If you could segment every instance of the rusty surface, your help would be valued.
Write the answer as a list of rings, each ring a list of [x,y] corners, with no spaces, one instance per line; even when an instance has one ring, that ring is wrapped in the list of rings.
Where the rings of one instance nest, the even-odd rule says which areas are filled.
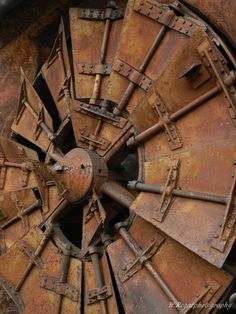
[[[202,0],[182,0],[181,2],[185,3],[193,8],[198,13],[210,24],[220,32],[226,38],[230,41],[232,46],[235,48],[236,44],[236,30],[234,26],[233,26],[231,22],[234,18],[236,11],[235,1],[231,0],[226,1],[220,0],[213,0],[215,1],[207,0],[208,1]],[[224,8],[222,11],[222,7]]]
[[[62,19],[57,32],[58,20],[38,36],[37,21],[23,33],[27,37],[30,31],[36,35],[39,44],[35,44],[31,60],[24,66],[25,53],[21,60],[26,75],[22,73],[21,91],[17,80],[9,92],[4,84],[3,108],[9,96],[19,95],[18,107],[14,116],[12,141],[0,137],[0,284],[16,305],[20,313],[153,313],[209,313],[214,304],[228,301],[235,288],[235,201],[236,181],[235,148],[236,105],[235,72],[233,56],[222,41],[195,16],[176,2],[129,0],[125,12],[126,1],[92,1],[76,3]],[[12,44],[15,49],[22,44],[21,35]],[[56,8],[54,13],[47,15],[56,18],[58,12]],[[8,132],[5,118],[4,132]],[[67,4],[59,2],[57,8]],[[46,18],[42,25],[47,25]]]
[[[230,284],[231,278],[222,271],[207,263],[168,237],[157,231],[152,225],[137,217],[134,221],[130,230],[128,232],[124,227],[120,226],[120,234],[121,238],[108,247],[108,252],[115,274],[123,302],[127,313],[154,313],[157,308],[163,313],[180,313],[190,309],[184,308],[185,303],[191,304],[200,303],[215,303],[222,293],[224,288]],[[147,249],[155,241],[156,248],[149,257]],[[208,313],[209,309],[204,309],[198,313]],[[176,306],[170,307],[167,305],[175,303],[174,298],[176,298]]]

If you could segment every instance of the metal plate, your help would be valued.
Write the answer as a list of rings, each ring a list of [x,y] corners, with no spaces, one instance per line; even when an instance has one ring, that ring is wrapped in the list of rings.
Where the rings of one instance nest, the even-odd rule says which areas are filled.
[[[17,114],[14,122],[12,126],[12,129],[15,133],[20,135],[39,147],[45,152],[49,147],[50,143],[53,138],[53,129],[52,120],[47,111],[33,87],[25,76],[22,70],[21,77],[22,85],[20,99]]]
[[[106,98],[116,103],[118,108],[113,113],[120,114],[125,107],[131,113],[142,97],[150,90],[152,84],[168,66],[175,56],[182,48],[184,44],[192,33],[186,34],[166,26],[176,19],[177,24],[178,18],[174,12],[167,7],[156,3],[156,1],[129,1],[121,37],[115,59],[112,73],[110,77]],[[140,12],[139,7],[139,3],[141,8],[147,6],[151,8],[149,14],[145,15]],[[157,10],[155,20],[150,16],[152,11]],[[138,73],[144,75],[144,77],[137,78]],[[194,32],[199,28],[194,26]],[[147,85],[146,82],[150,80],[151,83]],[[182,29],[188,23],[187,23],[182,25]],[[126,69],[127,65],[131,67]],[[136,74],[134,70],[138,71]]]
[[[115,20],[105,19],[107,20],[92,19],[92,12],[84,16],[84,9],[76,8],[70,8],[70,22],[72,41],[72,50],[75,81],[75,90],[77,99],[92,98],[95,82],[96,73],[103,77],[98,79],[101,80],[97,99],[104,99],[105,89],[104,89],[110,73],[110,69],[112,64],[119,40],[119,37],[122,26],[122,18]],[[95,65],[100,65],[100,69]],[[97,10],[90,9],[93,12]]]
[[[70,107],[69,109],[70,101],[70,94],[71,74],[69,58],[67,45],[65,31],[64,27],[63,20],[61,20],[58,33],[52,50],[49,58],[42,68],[42,73],[45,80],[50,91],[58,111],[61,119],[63,121],[70,112]]]
[[[201,304],[214,304],[221,296],[224,291],[229,285],[232,279],[227,274],[204,261],[170,238],[157,231],[155,227],[138,217],[136,217],[129,231],[123,231],[131,241],[130,243],[126,242],[124,238],[116,241],[108,246],[108,252],[117,282],[126,313],[154,313],[157,311],[163,313],[175,313],[187,311],[192,312],[191,305],[199,304],[199,307],[194,309],[199,313],[209,313],[210,309],[201,308]],[[149,259],[145,259],[145,254],[134,254],[130,247],[136,247],[135,250],[142,252],[155,241],[157,245],[156,252]],[[171,298],[166,295],[157,280],[164,282],[167,289],[171,291],[178,301],[175,307]],[[139,260],[142,255],[144,264],[140,264],[135,273],[131,273],[130,268],[134,260]],[[126,273],[126,279],[123,278]]]
[[[67,246],[67,250],[62,248],[60,252],[50,239],[50,232],[46,230],[44,234],[39,228],[32,228],[30,232],[13,246],[8,253],[1,257],[1,266],[0,275],[3,288],[10,284],[11,288],[8,292],[13,295],[13,299],[21,310],[20,312],[29,313],[33,311],[40,312],[49,310],[53,313],[59,312],[62,313],[74,313],[80,311],[80,300],[82,273],[82,266],[79,260],[70,256],[70,250]],[[9,268],[9,263],[14,266],[15,271],[13,273],[11,268]],[[27,293],[30,289],[31,293]]]
[[[99,253],[94,252],[89,256],[93,260],[88,260],[84,262],[84,277],[85,281],[84,308],[84,312],[89,314],[96,313],[119,313],[117,306],[116,299],[113,287],[107,258],[106,253],[99,258]]]

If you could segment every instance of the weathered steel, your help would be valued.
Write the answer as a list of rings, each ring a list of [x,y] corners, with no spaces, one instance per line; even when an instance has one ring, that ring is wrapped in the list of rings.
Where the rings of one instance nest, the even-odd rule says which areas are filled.
[[[85,289],[84,312],[89,313],[100,313],[104,314],[113,313],[119,313],[111,280],[111,277],[107,258],[106,253],[100,256],[101,252],[94,247],[91,247],[89,251],[88,260],[85,260],[84,264],[85,276]]]
[[[182,20],[181,25],[176,28],[177,30],[182,29],[187,25],[189,25],[185,18],[180,18],[176,16],[173,10],[154,1],[129,1],[123,29],[112,72],[108,86],[107,99],[111,100],[117,104],[114,110],[114,114],[121,114],[125,107],[130,113],[134,109],[139,100],[150,88],[152,84],[166,68],[176,54],[182,47],[188,38],[184,30],[184,34],[176,32],[175,29],[171,29],[170,26],[175,24],[177,25],[179,20]],[[121,70],[127,64],[130,66],[129,72]],[[195,25],[191,21],[191,26],[195,32],[199,27]],[[146,84],[147,78],[151,84]],[[135,75],[130,81],[129,76],[133,76]],[[193,35],[190,31],[187,35]],[[148,14],[141,14],[145,12]]]
[[[108,246],[108,252],[117,282],[126,313],[154,313],[157,309],[162,313],[192,312],[194,304],[199,304],[199,313],[209,313],[210,309],[201,309],[200,305],[205,303],[214,304],[221,296],[224,290],[231,283],[231,277],[198,257],[176,242],[165,236],[158,231],[150,224],[137,216],[128,232],[123,226],[117,226],[120,231],[121,238]],[[150,256],[145,249],[154,243],[158,244]],[[137,264],[136,271],[131,273],[130,269],[135,268]],[[124,281],[124,275],[129,277]]]
[[[55,137],[53,130],[52,120],[47,111],[36,92],[22,71],[21,76],[22,86],[20,99],[17,114],[14,122],[12,126],[12,130],[16,133],[24,137],[36,145],[40,147],[43,151],[47,151],[49,147],[51,141],[53,141]]]
[[[70,252],[69,248],[61,247],[62,252],[58,255],[58,249],[50,239],[53,230],[49,229],[44,232],[37,228],[32,228],[28,234],[23,239],[18,241],[1,259],[1,265],[0,276],[2,276],[12,287],[12,291],[16,291],[16,297],[13,299],[20,308],[21,312],[28,313],[32,311],[42,312],[50,310],[54,313],[74,313],[80,310],[82,270],[81,261],[70,256]],[[15,272],[9,271],[8,264],[13,258],[15,265]],[[28,291],[32,291],[29,296]]]
[[[42,68],[42,74],[46,82],[51,93],[55,103],[60,116],[61,120],[64,120],[70,113],[70,100],[71,96],[70,93],[71,75],[70,64],[67,46],[66,39],[65,31],[63,21],[62,19],[59,29],[53,48],[49,57],[47,61]]]
[[[22,313],[104,313],[208,313],[231,294],[230,304],[234,303],[231,274],[235,277],[235,236],[236,214],[235,210],[236,166],[235,156],[236,120],[235,62],[227,47],[211,29],[189,10],[177,1],[161,0],[129,0],[126,12],[124,0],[94,2],[88,1],[85,8],[72,8],[64,27],[62,19],[55,40],[44,52],[45,63],[31,85],[22,72],[22,85],[18,110],[12,128],[14,142],[0,138],[0,283]]]

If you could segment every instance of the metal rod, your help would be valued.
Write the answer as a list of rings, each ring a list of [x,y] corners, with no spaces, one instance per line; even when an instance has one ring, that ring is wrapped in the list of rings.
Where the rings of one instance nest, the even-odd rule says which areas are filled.
[[[115,182],[109,181],[105,183],[102,188],[103,192],[104,193],[111,198],[123,206],[127,208],[129,208],[135,199],[135,197],[126,189],[122,186]]]
[[[187,105],[171,115],[169,116],[170,121],[174,121],[178,119],[184,115],[202,104],[219,93],[220,91],[220,87],[216,86],[215,86],[207,92],[194,100]],[[129,146],[133,146],[141,142],[147,141],[149,139],[153,136],[157,134],[159,131],[163,129],[164,125],[165,124],[161,121],[151,127],[147,129],[139,134],[132,137],[127,141],[127,145]]]
[[[95,275],[95,279],[97,287],[101,289],[104,285],[104,283],[100,267],[99,258],[99,254],[95,252],[94,251],[91,255],[92,262],[94,270]],[[101,309],[103,314],[107,314],[107,309],[105,300],[99,300],[100,306],[101,304]]]
[[[160,31],[154,41],[143,61],[140,67],[138,68],[138,72],[143,73],[148,65],[153,56],[161,42],[167,30],[167,26],[163,25],[160,30]],[[115,115],[119,115],[126,106],[136,87],[136,83],[130,82],[118,105],[114,108],[113,112]]]
[[[178,196],[185,198],[195,199],[210,202],[218,203],[223,204],[227,204],[227,198],[226,196],[210,194],[201,192],[197,192],[184,189],[173,189],[172,192],[173,195]],[[131,181],[127,184],[130,189],[147,192],[162,194],[164,190],[164,186],[162,185],[154,184],[156,185],[150,184],[146,184],[141,182],[135,181]]]
[[[106,56],[106,52],[108,41],[110,30],[111,25],[111,21],[108,19],[106,19],[105,29],[102,42],[100,58],[100,63],[103,64]],[[99,97],[102,79],[102,75],[100,74],[96,74],[95,78],[95,82],[93,90],[92,96],[89,103],[93,105],[97,104],[96,103],[96,101]]]
[[[51,229],[49,228],[45,233],[42,239],[41,240],[39,245],[34,254],[34,258],[36,258],[40,256],[46,244],[51,233]],[[18,291],[20,290],[25,281],[27,277],[27,276],[35,264],[34,265],[34,260],[30,260],[30,261],[25,270],[21,278],[17,284],[15,290]]]
[[[41,200],[36,200],[34,203],[25,209],[23,211],[23,215],[25,215],[29,214],[35,210],[36,209],[41,207],[42,205],[42,204]],[[1,226],[2,229],[4,229],[8,227],[14,223],[20,220],[21,218],[18,216],[14,216],[16,217],[13,217],[5,223],[2,225]]]
[[[179,300],[176,297],[171,290],[163,280],[161,277],[153,267],[150,261],[146,260],[143,264],[143,265],[149,272],[156,281],[160,287],[167,296],[169,300],[173,302],[175,304],[179,304]],[[119,232],[120,235],[127,244],[135,256],[135,257],[139,257],[142,253],[142,251],[143,251],[129,233],[124,227],[120,227]]]

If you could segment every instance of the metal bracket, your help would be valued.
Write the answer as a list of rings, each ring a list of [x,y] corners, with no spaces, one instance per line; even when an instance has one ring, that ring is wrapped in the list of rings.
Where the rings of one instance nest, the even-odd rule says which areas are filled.
[[[104,10],[94,9],[84,8],[86,9],[81,10],[80,18],[83,19],[100,20],[102,21],[107,19],[112,20],[116,20],[120,19],[124,17],[125,9],[126,8],[111,8],[109,7]]]
[[[117,72],[121,75],[125,77],[131,82],[137,85],[145,91],[148,92],[153,85],[153,81],[145,75],[141,73],[140,72],[121,60],[117,59],[116,59],[113,64],[113,70]]]
[[[134,7],[134,11],[143,15],[160,23],[165,25],[169,28],[184,34],[184,35],[191,36],[194,32],[196,29],[197,25],[195,25],[192,21],[180,16],[176,16],[175,18],[170,21],[169,16],[170,18],[170,14],[173,14],[173,10],[169,9],[162,5],[155,3],[150,3],[150,1],[146,0],[147,1],[141,0],[136,0],[135,3]]]
[[[78,73],[81,74],[94,75],[98,74],[103,75],[108,75],[111,73],[112,65],[110,64],[92,64],[84,63],[80,63],[78,64],[77,65]]]
[[[70,299],[75,302],[77,302],[79,299],[79,291],[74,285],[67,283],[61,283],[58,278],[53,277],[51,276],[45,275],[41,277],[40,283],[40,287],[45,289],[50,290],[56,293],[57,294],[68,297]]]
[[[212,77],[206,67],[204,66],[200,63],[193,63],[184,71],[179,75],[179,78],[186,78],[194,89],[196,89],[201,86],[208,81]]]
[[[89,131],[85,129],[79,131],[80,133],[80,141],[85,143],[87,144],[91,144],[96,147],[100,149],[105,151],[109,146],[111,142],[99,136],[95,135],[94,135]]]
[[[173,159],[170,165],[167,170],[168,170],[168,174],[166,182],[163,191],[160,202],[160,205],[156,208],[154,212],[155,212],[153,219],[162,222],[164,219],[170,206],[173,199],[172,190],[177,187],[176,186],[178,178],[179,169],[180,165],[180,160],[178,159]]]
[[[100,300],[104,300],[111,296],[112,296],[113,292],[112,293],[112,288],[111,283],[105,285],[101,288],[97,288],[92,290],[89,290],[87,293],[87,305],[90,305],[99,302]]]
[[[224,94],[225,98],[229,104],[228,109],[234,126],[236,126],[236,89],[234,85],[236,81],[236,77],[234,72],[230,72],[227,66],[227,62],[223,56],[214,45],[214,44],[206,40],[198,47],[198,51],[203,63],[207,66],[210,72],[214,75]]]
[[[24,303],[20,295],[16,290],[12,284],[4,278],[1,275],[0,280],[0,285],[6,292],[11,298],[16,305],[19,311],[19,313],[23,313],[24,307]]]
[[[20,199],[19,199],[15,193],[12,193],[11,196],[12,201],[14,202],[15,206],[17,209],[17,216],[21,219],[22,223],[23,229],[25,229],[25,231],[29,231],[30,227],[28,216],[24,214],[24,208],[23,204]]]
[[[95,217],[99,220],[98,223],[104,223],[106,219],[106,213],[98,198],[94,193],[93,196],[88,206],[89,206],[87,213],[86,212],[85,223],[87,223],[92,217],[97,216]]]
[[[174,150],[182,147],[181,137],[177,128],[174,123],[170,120],[170,116],[166,107],[164,103],[160,97],[157,93],[154,93],[148,100],[149,103],[158,115],[159,117],[159,121],[163,123],[163,127],[164,127],[168,142],[170,146],[171,150]]]
[[[69,91],[70,79],[69,80],[66,76],[65,79],[58,95],[57,100],[58,101],[59,101],[65,96],[65,92],[66,90]]]
[[[103,121],[113,125],[120,128],[124,128],[123,127],[127,121],[127,120],[121,117],[118,117],[112,113],[111,113],[108,111],[104,112],[100,107],[84,103],[81,102],[77,110],[76,108],[76,112],[80,112],[85,114],[88,116],[95,117],[102,120]]]
[[[27,243],[23,240],[21,240],[18,244],[18,249],[22,252],[27,255],[34,264],[41,269],[43,268],[44,264],[44,263],[41,257],[39,257],[35,256],[35,253],[33,248]]]
[[[157,243],[156,240],[152,241],[150,245],[139,254],[139,256],[127,267],[125,271],[121,272],[120,277],[122,283],[123,283],[129,279],[136,273],[143,268],[144,263],[152,258],[156,253],[160,247],[161,243],[165,240],[164,239],[163,237],[163,241]]]
[[[236,167],[234,170],[233,178],[234,176],[233,180],[225,212],[223,219],[223,222],[219,225],[220,229],[218,233],[216,233],[211,245],[214,248],[221,252],[224,252],[228,240],[231,234],[236,221],[236,208],[235,204],[236,184]]]

